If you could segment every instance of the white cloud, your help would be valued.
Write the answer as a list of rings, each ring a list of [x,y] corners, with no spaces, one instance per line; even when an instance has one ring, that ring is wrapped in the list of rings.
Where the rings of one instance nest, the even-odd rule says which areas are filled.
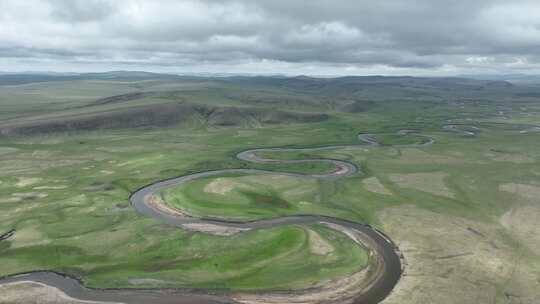
[[[514,47],[529,46],[535,45],[540,48],[540,2],[536,1],[525,1],[520,3],[519,2],[511,2],[495,5],[481,12],[477,23],[478,27],[483,29],[485,35],[495,42]]]
[[[302,25],[298,30],[294,29],[288,33],[286,35],[284,40],[287,44],[295,46],[308,46],[312,47],[329,46],[357,45],[360,40],[366,39],[365,35],[358,29],[353,27],[348,26],[341,22],[337,21],[330,22],[321,22],[317,24],[310,24]]]

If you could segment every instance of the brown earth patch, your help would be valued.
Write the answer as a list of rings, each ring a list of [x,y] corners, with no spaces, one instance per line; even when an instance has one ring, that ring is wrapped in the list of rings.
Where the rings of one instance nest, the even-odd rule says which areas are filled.
[[[151,207],[157,210],[174,216],[183,217],[190,217],[188,214],[184,213],[180,210],[169,206],[166,204],[160,196],[149,194],[151,195],[147,195],[144,199],[148,204]]]
[[[113,304],[110,302],[82,301],[70,297],[60,290],[56,288],[41,283],[26,281],[19,282],[0,285],[0,303],[11,304],[93,304],[106,303]]]
[[[183,224],[182,227],[189,230],[206,233],[215,235],[224,236],[228,236],[236,234],[244,231],[251,230],[247,228],[241,228],[229,227],[211,224],[203,223],[191,223],[189,224]]]

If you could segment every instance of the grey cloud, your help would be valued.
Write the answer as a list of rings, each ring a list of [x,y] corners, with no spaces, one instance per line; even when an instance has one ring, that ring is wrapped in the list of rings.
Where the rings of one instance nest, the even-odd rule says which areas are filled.
[[[49,1],[53,8],[51,14],[54,17],[69,22],[81,22],[96,21],[104,19],[112,13],[112,6],[105,1],[101,0],[49,0]]]
[[[215,69],[242,64],[257,71],[257,65],[276,70],[284,66],[304,68],[308,65],[314,72],[347,67],[351,70],[374,69],[382,66],[392,70],[414,71],[443,70],[470,72],[503,68],[525,70],[539,69],[537,51],[540,46],[540,2],[533,0],[504,1],[500,0],[395,0],[391,1],[345,0],[274,0],[270,1],[238,0],[170,0],[150,1],[128,0],[28,0],[23,2],[15,0],[3,0],[0,7],[0,58],[34,58],[36,62],[50,60],[61,62],[94,63],[115,65],[168,66],[196,69],[213,65]]]

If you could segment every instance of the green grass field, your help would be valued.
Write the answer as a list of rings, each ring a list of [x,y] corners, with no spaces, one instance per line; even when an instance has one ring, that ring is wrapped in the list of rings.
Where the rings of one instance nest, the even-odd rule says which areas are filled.
[[[321,198],[321,189],[332,182],[318,181],[313,179],[307,180],[303,178],[276,174],[262,174],[260,175],[229,175],[200,179],[181,186],[163,191],[162,196],[164,200],[174,207],[182,210],[193,216],[202,217],[212,217],[239,220],[251,220],[265,218],[273,218],[286,215],[299,214],[310,214],[343,215],[334,211],[331,205],[326,205]]]
[[[144,134],[126,131],[65,136],[53,136],[11,139],[3,146],[3,169],[0,187],[1,229],[16,228],[18,232],[12,242],[2,242],[2,275],[41,269],[51,269],[81,276],[93,287],[138,287],[128,282],[138,282],[137,278],[166,279],[166,284],[151,283],[159,287],[185,287],[267,289],[307,286],[321,279],[345,275],[357,270],[366,263],[365,252],[338,233],[323,229],[321,234],[330,237],[336,249],[331,255],[321,257],[310,255],[304,227],[286,227],[270,230],[263,230],[232,238],[215,237],[202,234],[185,233],[139,215],[132,209],[127,200],[130,192],[140,186],[156,180],[195,171],[225,167],[247,166],[231,158],[234,144],[220,151],[206,149],[208,158],[198,158],[203,154],[198,152],[211,137],[218,140],[225,134],[234,138],[242,130],[206,131],[194,131],[189,135],[180,135],[177,130],[149,130]],[[229,252],[229,259],[248,259],[240,254],[239,246],[246,246],[246,256],[252,245],[264,248],[268,242],[275,245],[276,252],[261,251],[250,256],[261,263],[256,267],[247,262],[245,268],[227,261],[222,252]],[[158,137],[164,140],[152,147],[132,140]],[[176,271],[159,271],[161,265],[177,265]],[[286,269],[290,270],[289,280],[275,279]],[[314,171],[309,167],[298,166],[297,171]],[[213,267],[222,257],[225,264],[219,268]],[[294,260],[308,262],[293,268]],[[190,150],[197,158],[178,152]],[[219,154],[226,155],[224,163],[219,161]],[[193,264],[193,268],[187,271],[186,264]],[[174,247],[169,244],[178,239]],[[115,252],[109,252],[109,248],[115,248]],[[184,254],[179,248],[187,250]]]

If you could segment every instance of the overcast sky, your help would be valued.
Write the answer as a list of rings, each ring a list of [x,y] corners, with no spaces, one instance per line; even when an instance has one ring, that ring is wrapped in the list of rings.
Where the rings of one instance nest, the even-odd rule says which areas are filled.
[[[0,0],[0,71],[74,71],[141,70],[178,73],[270,73],[324,75],[406,74],[417,75],[439,75],[497,73],[540,73],[540,0],[256,0],[184,0]]]

